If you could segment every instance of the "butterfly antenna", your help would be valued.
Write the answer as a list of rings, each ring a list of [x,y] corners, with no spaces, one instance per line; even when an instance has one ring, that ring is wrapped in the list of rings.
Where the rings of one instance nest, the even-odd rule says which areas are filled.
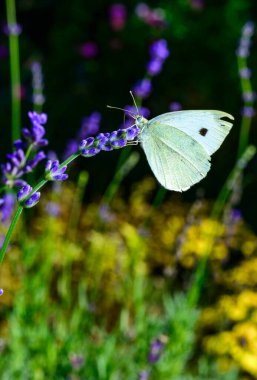
[[[137,114],[139,114],[139,112],[135,99],[133,94],[131,90],[130,93],[130,94],[133,100],[135,107],[137,111]]]
[[[127,112],[131,117],[135,118],[134,114],[129,111],[128,110],[117,107],[112,106],[108,105],[107,104],[107,108],[116,109],[124,111],[122,112]]]

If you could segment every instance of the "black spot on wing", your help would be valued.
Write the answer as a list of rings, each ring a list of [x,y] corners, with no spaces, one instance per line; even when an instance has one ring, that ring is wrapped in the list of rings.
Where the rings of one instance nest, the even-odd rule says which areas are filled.
[[[208,130],[209,129],[203,128],[202,127],[199,131],[199,134],[203,136],[205,136],[207,134]]]

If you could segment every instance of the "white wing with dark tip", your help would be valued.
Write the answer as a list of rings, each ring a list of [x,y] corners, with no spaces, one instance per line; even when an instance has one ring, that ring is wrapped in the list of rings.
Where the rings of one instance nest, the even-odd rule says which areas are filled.
[[[147,159],[152,170],[159,182],[167,189],[177,191],[185,191],[205,177],[210,169],[210,157],[220,146],[232,127],[232,123],[223,119],[223,116],[233,120],[232,115],[219,111],[178,111],[164,114],[151,119],[141,133],[142,146],[145,152]]]
[[[218,149],[231,129],[233,124],[229,121],[223,120],[225,117],[231,120],[235,120],[233,116],[225,112],[213,110],[190,110],[186,111],[171,112],[163,114],[154,118],[149,121],[149,128],[154,128],[155,124],[164,124],[172,127],[184,132],[191,137],[201,145],[210,156]]]

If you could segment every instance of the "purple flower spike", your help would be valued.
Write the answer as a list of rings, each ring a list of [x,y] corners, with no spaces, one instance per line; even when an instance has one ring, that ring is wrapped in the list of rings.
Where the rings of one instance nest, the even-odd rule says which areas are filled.
[[[249,68],[245,67],[246,68],[243,68],[239,70],[239,74],[241,78],[249,78],[251,75],[251,70]]]
[[[32,194],[30,198],[27,199],[24,203],[24,207],[26,208],[30,208],[34,206],[38,203],[39,200],[41,195],[40,192],[36,192]]]
[[[18,202],[22,202],[26,199],[33,189],[32,188],[30,185],[27,184],[21,188],[18,192],[17,194],[17,198]]]
[[[153,76],[159,74],[161,72],[163,64],[163,61],[159,59],[153,58],[155,59],[150,60],[148,64],[147,65],[147,71],[149,75]]]
[[[68,174],[65,173],[67,166],[64,166],[61,168],[58,160],[53,161],[49,160],[46,164],[45,171],[46,174],[45,177],[47,180],[58,181],[66,180],[68,178]]]
[[[4,291],[1,287],[0,289],[0,296],[2,296],[4,292]]]

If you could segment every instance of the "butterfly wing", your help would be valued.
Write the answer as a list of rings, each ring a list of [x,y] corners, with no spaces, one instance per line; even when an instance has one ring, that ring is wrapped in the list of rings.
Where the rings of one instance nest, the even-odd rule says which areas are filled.
[[[210,156],[200,144],[184,132],[165,124],[162,124],[157,122],[154,127],[149,126],[144,129],[141,135],[142,142],[142,146],[145,152],[147,159],[152,170],[158,180],[166,189],[177,191],[184,191],[188,189],[194,184],[198,182],[205,177],[210,168]]]
[[[209,155],[212,155],[220,146],[231,129],[233,124],[231,122],[221,119],[225,117],[234,120],[233,116],[225,112],[213,110],[191,110],[189,111],[185,111],[171,112],[160,115],[150,120],[148,124],[149,128],[154,128],[161,123],[161,124],[175,128],[185,133],[201,145]]]

